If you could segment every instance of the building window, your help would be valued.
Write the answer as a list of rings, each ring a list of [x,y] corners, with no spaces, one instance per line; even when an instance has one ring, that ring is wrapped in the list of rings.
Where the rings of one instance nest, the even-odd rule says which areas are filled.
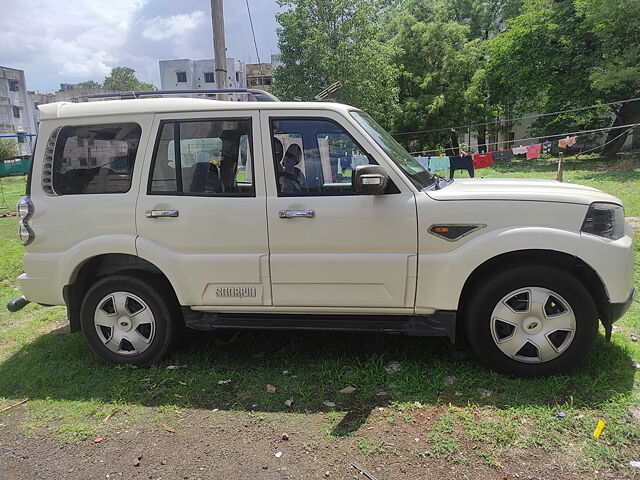
[[[237,82],[241,81],[240,80],[239,72],[237,72],[235,73],[236,81]]]
[[[187,79],[186,72],[176,72],[177,82],[180,83],[186,83],[187,81]]]
[[[10,91],[19,91],[19,82],[16,80],[11,80],[11,78],[8,82]]]
[[[213,72],[206,72],[204,73],[205,83],[215,83],[215,76]]]
[[[269,77],[265,77],[264,80],[264,85],[268,85],[267,86],[271,85],[272,81],[273,80]]]
[[[20,118],[21,116],[20,109],[21,108],[17,106],[13,106],[13,114],[14,118]]]

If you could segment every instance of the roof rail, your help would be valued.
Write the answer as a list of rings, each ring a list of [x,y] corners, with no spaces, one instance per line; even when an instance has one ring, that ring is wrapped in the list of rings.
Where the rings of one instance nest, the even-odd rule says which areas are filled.
[[[116,93],[98,94],[87,96],[87,98],[113,98],[118,97],[128,99],[137,98],[145,96],[160,95],[200,94],[222,94],[245,93],[253,95],[256,101],[274,102],[280,100],[268,92],[257,89],[231,88],[229,89],[204,89],[192,90],[188,89],[182,90],[166,90],[144,91],[125,91]]]

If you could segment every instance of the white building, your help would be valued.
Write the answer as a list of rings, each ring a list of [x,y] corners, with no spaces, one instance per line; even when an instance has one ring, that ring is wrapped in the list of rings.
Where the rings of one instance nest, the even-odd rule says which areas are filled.
[[[35,109],[27,91],[24,71],[16,69],[0,66],[0,135],[16,135],[16,141],[18,142],[20,154],[31,154],[29,137],[21,137],[20,134],[36,134]]]
[[[181,59],[174,60],[161,60],[159,63],[161,82],[161,90],[204,90],[221,88],[216,83],[215,78],[214,59],[201,60]],[[228,88],[247,88],[246,83],[246,79],[245,64],[241,61],[231,58],[227,58],[226,62],[228,79]],[[232,99],[238,99],[238,96],[232,96]]]

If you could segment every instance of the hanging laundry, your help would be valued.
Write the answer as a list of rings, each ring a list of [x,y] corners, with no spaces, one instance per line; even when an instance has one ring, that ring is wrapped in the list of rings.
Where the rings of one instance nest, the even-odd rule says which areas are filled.
[[[551,145],[552,147],[551,141],[547,140],[545,140],[545,141],[542,145],[542,153],[545,154],[550,154],[551,152]]]
[[[432,171],[449,170],[450,166],[450,160],[448,156],[433,156],[429,158],[429,169]]]
[[[540,157],[542,144],[538,143],[536,144],[532,144],[527,146],[526,159],[529,160],[535,159]]]
[[[454,156],[450,157],[450,178],[454,178],[454,172],[457,170],[466,170],[471,178],[475,177],[474,176],[474,171],[473,160],[471,155],[462,155],[458,156]]]
[[[473,163],[474,169],[477,169],[491,167],[493,164],[493,159],[492,155],[489,151],[488,153],[475,153],[473,156]]]
[[[567,136],[567,137],[558,141],[558,144],[559,148],[563,148],[563,149],[574,145],[576,142],[577,137],[576,136],[572,136],[572,137]]]
[[[494,152],[492,152],[492,157],[494,162],[505,162],[510,161],[514,159],[514,155],[512,151],[513,150],[507,149],[509,150],[502,150]]]
[[[524,146],[521,146],[512,148],[513,155],[527,154],[527,148]]]

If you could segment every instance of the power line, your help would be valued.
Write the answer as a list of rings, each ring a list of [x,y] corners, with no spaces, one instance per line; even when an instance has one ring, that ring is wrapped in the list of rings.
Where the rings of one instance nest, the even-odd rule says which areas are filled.
[[[491,142],[477,145],[478,148],[501,143],[514,143],[512,144],[533,140],[537,140],[541,138],[554,138],[575,135],[582,135],[599,132],[617,129],[627,128],[631,129],[640,126],[639,122],[634,124],[622,125],[589,130],[585,130],[574,132],[569,132],[551,135],[545,135],[534,137],[520,139],[510,140],[502,142]],[[410,154],[419,154],[437,152],[442,149],[433,149],[431,150],[427,150],[412,152]],[[450,150],[460,147],[448,147],[443,150]]]
[[[262,70],[262,66],[259,55],[255,33],[250,9],[249,2],[250,1],[246,0],[246,5],[252,33],[255,50],[256,50],[257,62],[260,67],[261,74],[265,75],[264,74]]]
[[[519,117],[501,120],[471,124],[453,127],[442,128],[418,131],[402,132],[391,134],[394,136],[406,135],[444,131],[465,129],[471,127],[495,124],[513,121],[557,115],[564,113],[569,113],[596,108],[637,101],[640,100],[640,97],[639,97],[602,104],[599,104],[583,107],[542,114],[535,114]]]
[[[600,146],[584,151],[579,152],[577,156],[576,157],[584,154],[589,153],[598,149],[603,148],[617,140],[619,138],[626,134],[630,131],[637,127],[637,124],[636,127],[632,127],[628,129],[624,132],[618,135],[611,140]]]

